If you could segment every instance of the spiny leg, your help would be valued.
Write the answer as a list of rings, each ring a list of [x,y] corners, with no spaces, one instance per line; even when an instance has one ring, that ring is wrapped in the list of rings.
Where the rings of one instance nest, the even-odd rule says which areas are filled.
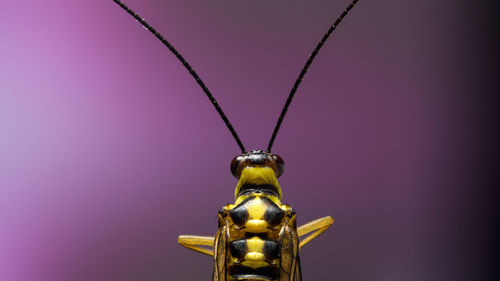
[[[195,251],[206,255],[213,256],[214,254],[212,249],[208,249],[200,246],[208,246],[213,247],[214,245],[214,237],[208,236],[186,235],[179,235],[177,240],[180,245]]]
[[[332,217],[331,216],[327,216],[322,218],[317,219],[299,227],[298,227],[297,231],[299,238],[313,231],[316,231],[299,242],[299,249],[301,248],[315,238],[328,229],[334,221]]]

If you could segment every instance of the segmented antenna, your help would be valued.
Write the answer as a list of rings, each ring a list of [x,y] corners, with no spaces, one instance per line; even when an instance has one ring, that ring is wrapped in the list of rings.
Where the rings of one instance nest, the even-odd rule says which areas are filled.
[[[285,115],[292,100],[305,74],[316,56],[321,48],[329,37],[344,18],[359,0],[353,0],[349,5],[336,20],[330,27],[324,35],[311,54],[308,59],[301,71],[288,97],[279,117],[271,138],[266,151],[270,152],[275,139]]]
[[[216,100],[203,82],[198,75],[184,58],[162,35],[151,26],[141,17],[120,1],[116,0],[112,0],[116,3],[143,25],[147,29],[167,47],[180,61],[183,65],[193,77],[202,89],[221,117],[229,130],[233,136],[242,152],[243,153],[247,153],[241,141],[236,132],[232,126],[230,122],[218,104]]]

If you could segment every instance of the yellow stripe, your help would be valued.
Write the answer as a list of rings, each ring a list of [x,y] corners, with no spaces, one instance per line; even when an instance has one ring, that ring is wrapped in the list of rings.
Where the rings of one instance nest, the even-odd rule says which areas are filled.
[[[282,192],[280,186],[278,182],[275,174],[272,168],[263,166],[248,166],[243,169],[238,183],[235,190],[235,198],[237,199],[240,188],[245,184],[249,183],[250,184],[268,184],[273,185],[277,189],[280,201],[282,197]]]
[[[246,241],[248,253],[245,256],[245,258],[243,264],[250,267],[255,268],[256,268],[268,265],[268,264],[265,260],[265,256],[263,253],[265,241],[262,239],[258,237],[253,237],[249,239]]]
[[[247,250],[250,254],[252,252],[262,253],[264,248],[265,241],[262,239],[256,236],[246,240],[248,241],[246,242],[247,246]]]
[[[256,198],[248,202],[249,203],[247,207],[248,214],[250,219],[258,220],[262,220],[264,219],[264,215],[267,209],[267,207],[263,200],[259,197],[254,197]]]

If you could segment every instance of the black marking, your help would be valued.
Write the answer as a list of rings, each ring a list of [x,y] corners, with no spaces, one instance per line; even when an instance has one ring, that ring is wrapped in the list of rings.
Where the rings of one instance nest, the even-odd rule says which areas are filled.
[[[246,203],[255,198],[256,197],[249,197],[243,201],[235,207],[233,209],[229,210],[229,214],[234,223],[239,226],[243,226],[247,221],[249,217],[248,211],[247,208]]]
[[[270,240],[266,240],[264,246],[263,252],[267,260],[271,261],[279,258],[281,248],[279,243],[275,241]]]
[[[263,240],[269,239],[268,238],[268,234],[266,233],[257,233],[249,232],[245,232],[245,237],[248,238],[258,237],[262,239]]]
[[[255,269],[241,265],[234,265],[229,267],[229,273],[234,279],[239,280],[277,280],[279,277],[279,268],[275,266],[270,266],[260,267]]]
[[[245,195],[253,193],[259,193],[261,192],[272,195],[276,197],[279,197],[279,193],[277,187],[271,184],[260,184],[244,183],[240,188],[239,193],[238,191],[238,196]]]
[[[271,227],[279,225],[282,221],[285,214],[286,213],[273,202],[266,198],[264,198],[270,201],[271,203],[266,209],[266,211],[264,215],[264,219],[268,222]]]
[[[238,240],[230,242],[229,245],[230,252],[231,256],[238,259],[239,260],[243,259],[244,257],[248,252],[247,244],[245,239],[241,239],[243,240]]]

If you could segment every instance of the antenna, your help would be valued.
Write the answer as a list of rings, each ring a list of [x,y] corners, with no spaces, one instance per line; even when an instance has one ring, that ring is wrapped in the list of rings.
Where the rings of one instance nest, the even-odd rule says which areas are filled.
[[[236,132],[232,126],[230,122],[213,96],[199,76],[179,52],[157,31],[151,26],[141,17],[128,7],[119,0],[112,0],[138,21],[157,38],[176,56],[196,81],[202,89],[221,117],[229,130],[233,136],[242,152],[243,153],[247,153],[241,141]]]
[[[344,18],[359,0],[353,0],[349,5],[336,20],[330,27],[326,33],[325,33],[320,41],[309,57],[301,71],[288,97],[279,117],[276,125],[267,148],[267,152],[271,152],[271,149],[277,134],[283,121],[284,117],[286,114],[289,106],[303,78],[311,64],[321,48],[329,37]]]

